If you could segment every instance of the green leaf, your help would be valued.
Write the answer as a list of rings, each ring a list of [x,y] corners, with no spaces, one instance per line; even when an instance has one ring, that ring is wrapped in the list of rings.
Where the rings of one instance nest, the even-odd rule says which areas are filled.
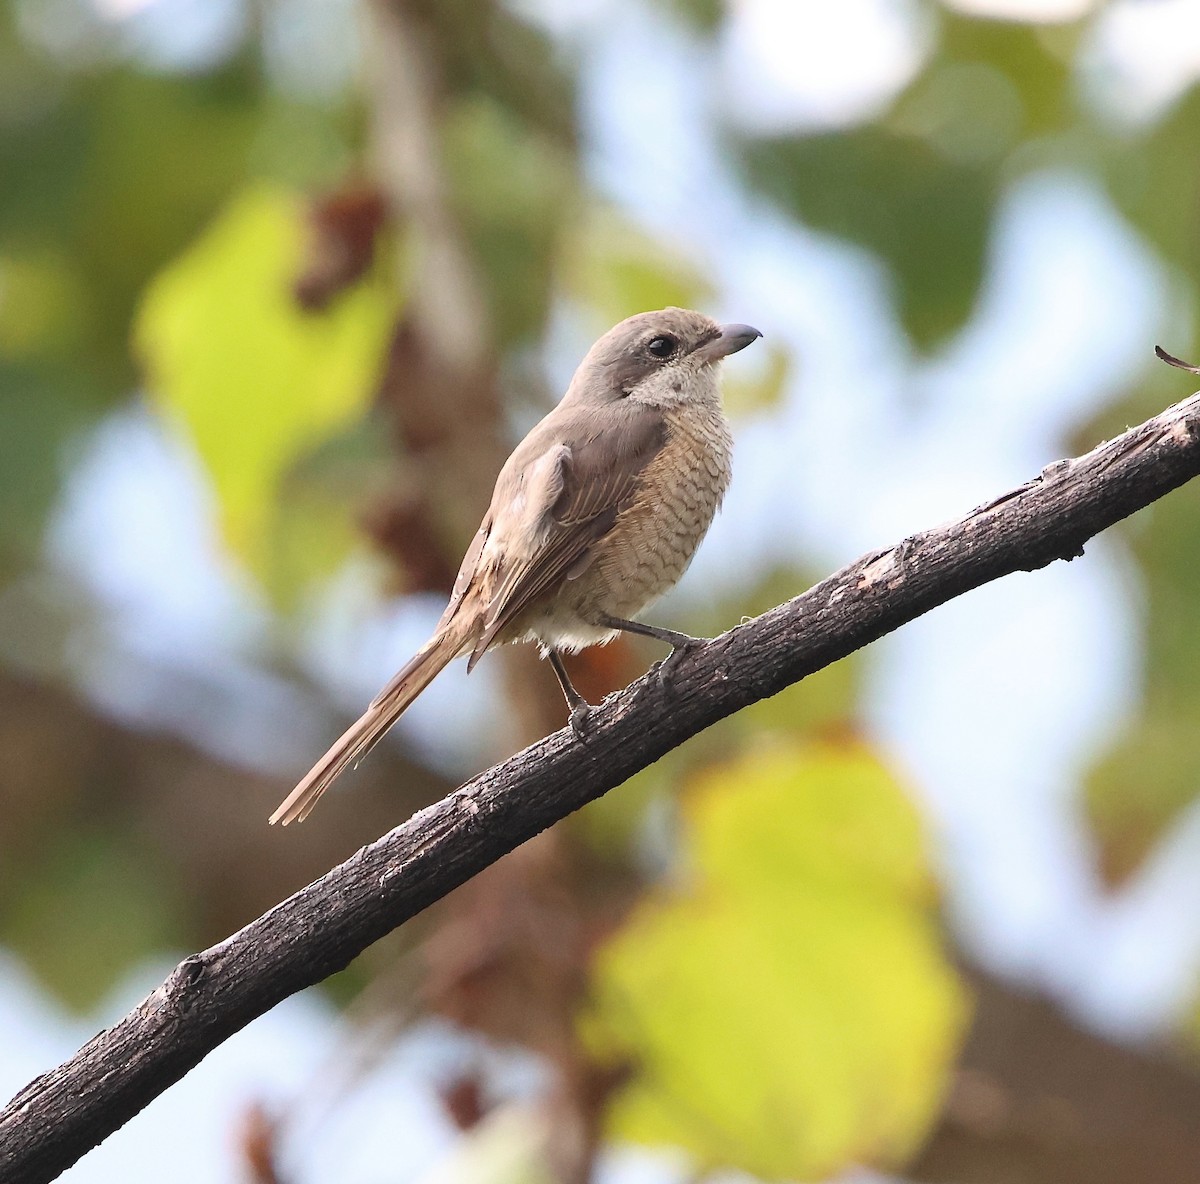
[[[887,771],[863,747],[795,746],[766,749],[700,777],[686,799],[686,846],[695,877],[688,890],[663,890],[647,899],[596,961],[594,1006],[585,1028],[603,1052],[634,1064],[635,1079],[613,1104],[610,1133],[639,1141],[682,1145],[705,1167],[731,1166],[764,1178],[820,1179],[851,1163],[893,1164],[913,1149],[934,1117],[965,1018],[964,992],[940,948],[933,889],[916,811]]]
[[[397,313],[396,297],[378,276],[350,291],[327,313],[306,314],[293,301],[289,286],[296,273],[304,234],[303,210],[296,196],[260,185],[239,195],[191,248],[153,281],[145,293],[136,321],[135,344],[149,374],[152,397],[166,419],[186,431],[212,478],[225,537],[235,552],[261,575],[266,571],[281,484],[292,466],[340,429],[361,415],[370,401]]]
[[[963,326],[974,308],[983,275],[990,224],[1002,184],[1015,173],[1063,156],[1061,132],[1078,132],[1078,114],[1072,102],[1070,56],[1050,44],[1057,39],[1069,51],[1074,30],[1059,30],[1056,38],[1020,22],[982,20],[940,12],[940,46],[929,66],[877,123],[850,131],[759,140],[744,152],[748,178],[801,222],[869,249],[883,261],[892,277],[901,321],[917,345],[928,351]]]
[[[853,241],[880,256],[892,274],[900,314],[907,330],[920,346],[932,347],[963,325],[972,311],[982,279],[989,223],[997,191],[996,181],[988,169],[949,160],[921,139],[898,135],[878,127],[866,127],[853,132],[764,140],[747,147],[745,159],[750,179],[797,218],[816,229]]]

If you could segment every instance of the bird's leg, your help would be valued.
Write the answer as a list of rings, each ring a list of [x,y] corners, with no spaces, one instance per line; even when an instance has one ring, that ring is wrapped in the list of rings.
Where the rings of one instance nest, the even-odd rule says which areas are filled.
[[[639,622],[603,614],[599,623],[604,627],[645,636],[668,643],[672,646],[673,652],[702,642],[706,640],[679,632]]]
[[[560,656],[556,650],[550,648],[546,654],[558,680],[570,711],[570,724],[577,738],[582,742],[585,738],[585,733],[591,710],[591,706],[583,696],[574,688]]]
[[[658,677],[666,686],[670,685],[670,667],[677,657],[691,647],[702,644],[707,640],[664,628],[604,614],[599,621],[605,627],[648,637],[665,642],[672,646],[672,651],[658,666]]]

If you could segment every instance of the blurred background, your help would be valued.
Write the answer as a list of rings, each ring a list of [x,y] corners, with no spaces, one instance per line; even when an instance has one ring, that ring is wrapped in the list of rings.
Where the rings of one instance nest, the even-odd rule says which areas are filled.
[[[1189,378],[1154,362],[1154,343],[1190,358],[1200,320],[1200,5],[1190,0],[6,0],[0,16],[0,1078],[6,1097],[155,987],[178,958],[223,937],[485,765],[565,722],[557,685],[534,653],[518,649],[447,673],[303,827],[266,828],[280,797],[430,631],[508,449],[557,398],[589,342],[624,315],[673,302],[760,327],[765,340],[724,367],[737,445],[733,492],[683,585],[651,614],[662,625],[713,634],[799,591],[863,551],[951,517],[1190,393]],[[470,883],[329,981],[250,1025],[67,1175],[74,1182],[161,1180],[294,1184],[423,1181],[655,1184],[739,1180],[1143,1183],[1200,1179],[1200,629],[1200,496],[1186,487],[1088,546],[1085,558],[988,586],[708,733]],[[623,641],[580,658],[573,674],[594,701],[639,674],[662,650]]]

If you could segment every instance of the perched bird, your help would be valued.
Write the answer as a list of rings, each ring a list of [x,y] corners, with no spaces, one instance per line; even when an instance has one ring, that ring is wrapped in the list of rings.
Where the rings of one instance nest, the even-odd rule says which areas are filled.
[[[695,311],[669,308],[624,319],[595,343],[579,366],[563,399],[518,445],[499,474],[489,509],[464,558],[448,604],[432,636],[295,788],[269,819],[272,824],[304,819],[332,781],[380,739],[406,708],[453,658],[467,654],[469,671],[487,650],[510,642],[537,641],[558,676],[577,735],[584,732],[589,706],[569,680],[559,654],[607,642],[623,631],[654,637],[679,648],[695,639],[632,619],[677,583],[711,523],[730,481],[732,440],[718,390],[718,363],[762,335],[743,324],[722,325]]]

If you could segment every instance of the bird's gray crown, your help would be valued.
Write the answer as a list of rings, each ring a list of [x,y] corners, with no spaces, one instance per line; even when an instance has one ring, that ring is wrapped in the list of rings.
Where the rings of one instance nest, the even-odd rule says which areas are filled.
[[[745,325],[723,327],[709,316],[690,310],[672,307],[631,316],[599,338],[577,370],[568,393],[569,398],[606,401],[634,396],[658,403],[681,402],[689,398],[715,396],[715,375],[708,373],[714,362],[749,343],[759,333]]]

